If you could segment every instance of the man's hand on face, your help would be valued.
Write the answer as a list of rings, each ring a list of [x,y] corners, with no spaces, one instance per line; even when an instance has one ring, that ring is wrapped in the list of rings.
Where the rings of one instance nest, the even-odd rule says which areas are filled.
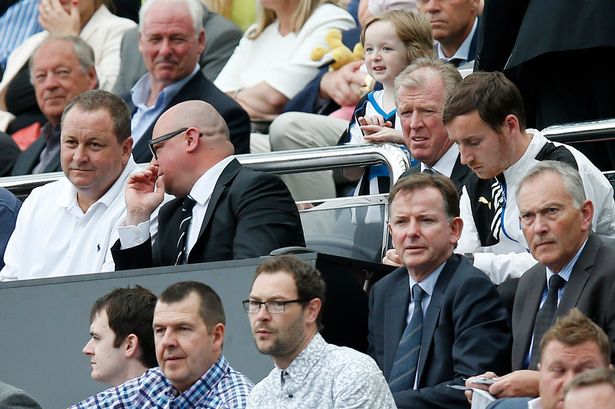
[[[151,214],[163,202],[165,189],[163,175],[158,176],[158,166],[151,163],[147,170],[133,174],[129,177],[125,192],[125,198],[127,210],[126,225],[137,225],[150,219]]]

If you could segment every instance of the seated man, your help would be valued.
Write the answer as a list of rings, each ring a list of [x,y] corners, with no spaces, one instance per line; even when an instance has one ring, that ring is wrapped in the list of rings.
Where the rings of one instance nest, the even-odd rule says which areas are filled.
[[[60,163],[60,122],[65,108],[72,99],[84,92],[98,87],[98,81],[94,65],[94,50],[82,39],[75,36],[66,37],[50,37],[43,41],[35,50],[30,59],[30,77],[33,85],[38,106],[48,121],[41,129],[41,135],[18,158],[12,169],[12,175],[21,175],[35,173],[62,171]]]
[[[305,242],[297,209],[285,185],[277,176],[243,167],[233,156],[233,146],[229,139],[229,131],[223,119],[210,104],[202,101],[187,101],[174,106],[165,112],[157,121],[150,144],[155,160],[147,170],[138,173],[129,179],[126,191],[127,218],[119,231],[120,240],[112,247],[117,269],[138,268],[248,258],[267,255],[274,249],[289,246],[303,246]],[[160,208],[159,238],[152,246],[148,230],[151,213],[162,203],[164,190],[177,198]]]
[[[465,225],[457,251],[463,253],[474,253],[474,265],[487,273],[497,285],[510,277],[519,277],[537,261],[530,254],[519,223],[519,216],[514,195],[519,181],[527,171],[537,163],[544,160],[555,160],[567,163],[579,170],[587,198],[593,203],[594,209],[592,224],[594,231],[603,238],[615,239],[615,205],[612,186],[602,173],[581,153],[571,147],[547,140],[538,130],[526,129],[522,98],[516,86],[499,72],[487,73],[473,73],[463,79],[447,102],[444,112],[444,120],[449,136],[459,147],[462,163],[468,165],[474,173],[467,180],[461,199],[461,215]]]
[[[615,265],[615,248],[604,244],[596,234],[591,232],[591,225],[594,212],[593,203],[587,200],[579,173],[567,164],[556,161],[541,161],[519,180],[516,193],[516,202],[519,209],[521,227],[532,256],[540,262],[523,274],[519,281],[515,296],[512,314],[513,343],[512,352],[512,373],[499,377],[489,389],[490,393],[498,397],[515,396],[537,396],[539,375],[536,370],[540,353],[540,341],[546,329],[552,325],[557,317],[565,316],[571,308],[576,307],[590,318],[608,334],[610,339],[615,341],[615,311],[610,307],[615,295],[615,277],[611,266]],[[471,377],[466,384],[472,383]],[[609,357],[612,363],[615,357]],[[494,374],[485,374],[488,378]]]
[[[462,378],[474,374],[476,369],[497,367],[504,371],[509,367],[510,332],[507,315],[493,284],[486,275],[474,267],[462,256],[452,253],[461,233],[463,223],[459,216],[459,203],[457,191],[448,177],[420,173],[401,178],[394,186],[389,196],[390,219],[389,226],[393,243],[404,265],[377,282],[371,291],[369,305],[369,351],[383,371],[399,408],[428,409],[467,409],[467,403],[462,392],[448,386],[462,383]]]
[[[116,387],[105,390],[74,405],[70,409],[82,409],[121,407],[131,407],[143,409],[173,408],[244,408],[252,383],[242,374],[234,370],[222,354],[225,331],[225,316],[222,303],[217,293],[205,284],[193,281],[186,281],[173,284],[163,291],[156,304],[153,321],[154,340],[159,367],[148,370],[141,376]]]
[[[558,319],[555,325],[546,332],[540,343],[542,352],[539,365],[539,397],[534,399],[528,398],[510,398],[498,400],[488,405],[486,409],[562,409],[564,404],[564,391],[567,384],[577,375],[585,371],[597,368],[608,368],[610,357],[612,353],[609,340],[604,331],[575,308],[569,314]],[[574,406],[574,409],[584,408],[584,406]],[[604,405],[599,408],[605,409]]]
[[[0,408],[5,409],[41,409],[40,405],[30,396],[26,392],[0,381]]]
[[[200,56],[199,63],[203,74],[209,81],[214,81],[239,42],[242,35],[241,30],[227,19],[211,11],[203,3],[203,27],[206,36],[205,47]],[[113,93],[120,96],[128,95],[135,84],[147,71],[141,54],[134,51],[138,48],[139,36],[139,29],[135,27],[125,32],[122,38],[120,53],[120,71],[113,88]]]
[[[90,339],[83,348],[83,353],[89,357],[92,368],[91,377],[95,380],[112,386],[116,386],[142,375],[147,369],[157,366],[152,327],[153,314],[157,298],[151,291],[139,286],[133,288],[117,288],[96,300],[92,308],[90,316]]]
[[[569,383],[565,389],[564,409],[575,409],[579,408],[590,409],[615,409],[615,374],[612,368],[599,368],[586,371],[578,375]]]
[[[129,105],[133,114],[131,128],[135,143],[133,155],[137,163],[149,162],[153,158],[148,144],[156,121],[166,109],[184,101],[193,100],[203,100],[213,105],[226,122],[230,132],[230,140],[238,154],[249,152],[250,121],[247,113],[230,97],[222,92],[210,81],[201,72],[198,62],[205,46],[205,33],[202,27],[203,17],[203,8],[199,0],[151,0],[145,2],[140,11],[139,48],[148,72],[132,87]]]
[[[0,273],[0,280],[11,280],[62,276],[114,270],[113,260],[109,249],[117,237],[117,227],[125,214],[124,188],[130,174],[138,169],[131,157],[130,116],[125,103],[119,98],[105,91],[95,90],[81,94],[67,105],[62,120],[60,157],[65,178],[34,189],[25,201],[18,216],[15,229],[8,243],[4,259],[6,264]]]
[[[14,230],[17,217],[22,204],[20,200],[15,197],[12,193],[4,188],[0,188],[0,269],[4,268],[4,255],[8,241]]]
[[[347,407],[383,409],[396,407],[386,381],[376,363],[368,356],[347,347],[340,347],[327,343],[320,334],[325,291],[325,283],[318,270],[292,256],[281,256],[265,260],[258,268],[249,297],[243,303],[250,320],[256,346],[259,352],[272,356],[275,367],[266,378],[255,386],[248,400],[248,408],[257,409],[282,408],[286,407],[335,408]]]

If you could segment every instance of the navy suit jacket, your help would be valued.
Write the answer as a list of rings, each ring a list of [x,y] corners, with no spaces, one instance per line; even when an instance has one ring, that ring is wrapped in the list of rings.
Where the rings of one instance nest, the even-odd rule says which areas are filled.
[[[446,386],[452,384],[463,384],[462,378],[489,370],[504,373],[509,369],[510,347],[511,338],[506,311],[491,280],[481,271],[472,266],[463,256],[453,254],[447,261],[435,285],[431,300],[425,313],[420,354],[417,371],[418,389],[401,391],[393,394],[398,408],[429,409],[467,409],[468,405],[463,392]],[[394,271],[375,284],[370,295],[369,310],[368,352],[376,361],[387,379],[389,378],[398,344],[405,327],[409,301],[409,276],[406,267]]]
[[[528,402],[533,398],[503,398],[505,399],[500,399],[493,402],[488,405],[487,409],[528,409]]]
[[[198,71],[179,91],[170,102],[168,108],[185,101],[194,100],[201,100],[207,102],[213,106],[224,119],[229,129],[231,142],[235,148],[235,154],[249,153],[250,133],[250,120],[248,115],[239,104],[230,97],[218,89],[212,82],[205,78],[201,71]],[[137,163],[144,163],[148,162],[152,159],[152,155],[148,143],[151,138],[152,134],[157,118],[135,145],[132,153],[134,158]],[[132,113],[137,111],[129,95],[125,99]]]
[[[257,257],[267,255],[274,249],[289,246],[306,246],[297,208],[288,190],[279,177],[242,166],[237,160],[233,160],[224,170],[218,180],[210,199],[198,238],[188,257],[188,263],[196,263]],[[158,237],[153,247],[149,240],[141,245],[121,251],[119,239],[112,248],[112,253],[117,270],[173,265],[177,255],[176,244],[180,235],[181,209],[183,198],[177,198],[164,205],[160,210],[158,217]]]
[[[566,285],[556,313],[557,317],[566,315],[570,309],[577,307],[605,331],[611,341],[612,349],[611,362],[615,362],[615,311],[612,307],[612,303],[615,298],[614,286],[615,278],[613,271],[615,264],[615,249],[605,245],[597,235],[590,234],[585,246],[572,270],[569,280]],[[512,361],[512,370],[523,369],[525,358],[528,353],[531,342],[535,320],[546,284],[546,274],[545,265],[537,264],[523,274],[519,281],[514,302],[512,320],[513,338]]]

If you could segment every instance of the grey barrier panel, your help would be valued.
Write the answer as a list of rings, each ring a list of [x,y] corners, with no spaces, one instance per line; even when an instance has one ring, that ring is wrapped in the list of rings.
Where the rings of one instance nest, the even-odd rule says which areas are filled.
[[[91,381],[89,359],[80,352],[89,338],[89,315],[91,306],[97,298],[115,288],[138,284],[150,289],[157,294],[172,283],[185,280],[196,280],[208,283],[221,297],[225,307],[227,323],[224,346],[224,353],[234,368],[242,372],[255,382],[263,378],[273,367],[270,357],[262,355],[255,349],[248,319],[240,303],[249,293],[251,281],[256,267],[259,263],[258,259],[241,260],[96,274],[5,283],[0,284],[0,380],[14,385],[31,393],[45,409],[63,408],[84,398],[105,389],[105,385]],[[304,254],[300,257],[315,266],[316,254]]]

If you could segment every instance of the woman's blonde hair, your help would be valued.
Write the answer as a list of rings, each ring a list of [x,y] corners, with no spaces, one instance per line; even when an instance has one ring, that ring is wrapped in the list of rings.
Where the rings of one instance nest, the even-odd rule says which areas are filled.
[[[298,32],[319,5],[326,3],[331,3],[339,6],[340,4],[339,0],[300,0],[297,8],[293,14],[291,21],[291,32]],[[247,33],[247,38],[254,40],[264,31],[266,27],[275,21],[277,17],[274,11],[263,8],[258,2],[257,9],[257,17],[256,28]]]
[[[233,5],[233,0],[202,0],[208,9],[229,19],[231,18],[232,7]]]

